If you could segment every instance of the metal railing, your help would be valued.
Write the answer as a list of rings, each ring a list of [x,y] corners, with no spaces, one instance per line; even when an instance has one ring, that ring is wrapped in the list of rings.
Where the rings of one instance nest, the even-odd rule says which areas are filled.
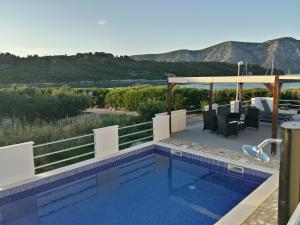
[[[251,106],[251,100],[246,100],[248,101],[242,101],[241,105],[242,103],[242,106],[246,107]]]
[[[300,100],[290,100],[280,99],[279,102],[279,108],[282,109],[291,110],[289,109],[294,110],[298,110],[296,111],[300,110]]]
[[[34,152],[34,158],[35,168],[36,174],[72,164],[89,159],[95,157],[94,142],[94,134],[88,134],[45,143],[39,144],[33,146]],[[119,149],[130,147],[132,144],[143,141],[148,141],[153,140],[153,121],[148,121],[150,122],[145,122],[126,126],[122,127],[119,127]]]
[[[145,122],[126,126],[122,127],[119,127],[119,148],[122,149],[129,147],[134,143],[141,141],[144,141],[149,140],[147,141],[153,140],[153,123],[154,122],[150,121],[149,122]]]
[[[33,146],[34,152],[34,158],[36,174],[37,173],[48,171],[57,168],[75,163],[84,160],[94,157],[94,134],[86,134],[88,135],[83,135],[50,142],[36,145]]]

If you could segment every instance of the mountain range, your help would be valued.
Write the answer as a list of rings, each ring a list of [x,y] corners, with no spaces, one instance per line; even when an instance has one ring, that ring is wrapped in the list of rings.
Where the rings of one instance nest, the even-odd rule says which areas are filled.
[[[300,73],[300,40],[288,37],[281,38],[270,40],[260,43],[248,42],[228,41],[200,50],[180,50],[159,54],[154,54],[134,55],[130,57],[136,60],[166,62],[217,62],[236,63],[240,61],[246,62],[253,65],[259,65],[265,68],[270,68],[272,63],[272,59],[274,55],[274,66],[282,70],[286,73]]]

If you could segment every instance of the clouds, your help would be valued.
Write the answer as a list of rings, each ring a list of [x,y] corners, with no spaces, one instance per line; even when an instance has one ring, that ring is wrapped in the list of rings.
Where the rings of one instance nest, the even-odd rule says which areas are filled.
[[[97,21],[97,23],[99,26],[103,26],[107,24],[109,22],[105,19],[104,19]]]

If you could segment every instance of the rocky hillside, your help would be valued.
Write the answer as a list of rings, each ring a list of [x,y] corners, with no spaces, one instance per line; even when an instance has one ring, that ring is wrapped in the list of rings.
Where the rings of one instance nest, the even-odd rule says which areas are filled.
[[[271,65],[273,54],[275,58],[275,67],[282,69],[287,74],[289,70],[292,73],[300,73],[300,40],[288,37],[271,40],[261,43],[254,43],[230,41],[225,42],[200,50],[181,50],[160,54],[135,55],[130,57],[136,60],[143,60],[173,62],[220,62],[235,63],[239,61],[247,62],[250,64],[254,64],[269,68]]]

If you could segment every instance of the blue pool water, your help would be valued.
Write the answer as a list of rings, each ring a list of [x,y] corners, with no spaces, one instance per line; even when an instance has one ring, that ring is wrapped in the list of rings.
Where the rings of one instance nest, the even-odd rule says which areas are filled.
[[[57,186],[17,199],[4,203],[0,207],[0,225],[29,225],[33,224],[54,225],[90,225],[94,224],[109,225],[183,225],[187,224],[192,225],[198,224],[200,225],[213,224],[262,183],[268,177],[234,173],[215,166],[208,166],[196,160],[171,156],[167,152],[154,151],[131,159],[104,170],[66,182],[62,182]]]

